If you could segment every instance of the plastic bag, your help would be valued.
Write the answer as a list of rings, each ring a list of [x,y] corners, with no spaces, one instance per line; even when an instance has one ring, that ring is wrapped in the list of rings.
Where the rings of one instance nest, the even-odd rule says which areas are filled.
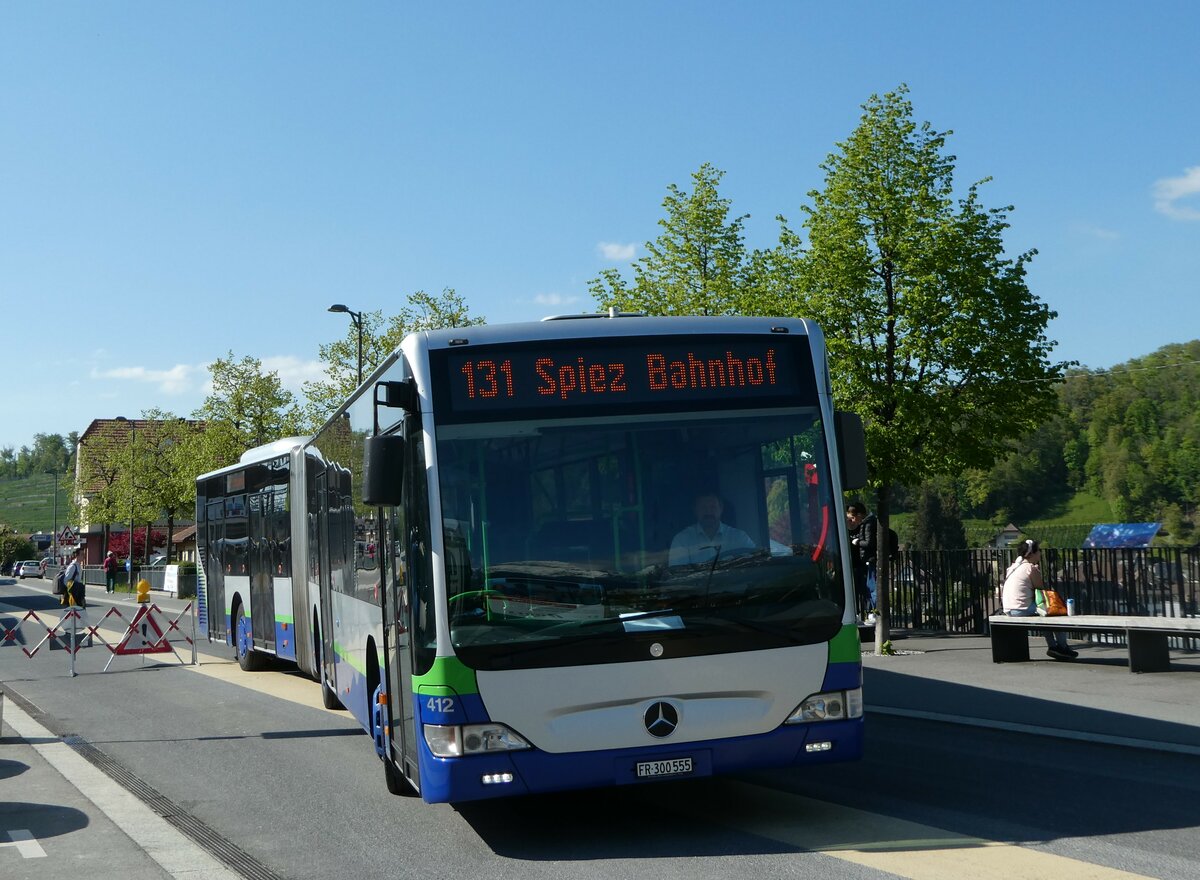
[[[1038,604],[1045,609],[1044,616],[1066,616],[1068,613],[1066,604],[1059,594],[1053,590],[1046,589],[1038,592]]]

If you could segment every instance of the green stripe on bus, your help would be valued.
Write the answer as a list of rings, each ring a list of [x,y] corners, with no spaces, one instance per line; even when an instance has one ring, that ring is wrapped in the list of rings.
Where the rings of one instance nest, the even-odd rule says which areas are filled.
[[[829,663],[846,662],[861,662],[861,644],[857,625],[844,625],[839,632],[829,643]]]
[[[365,664],[358,658],[357,654],[353,654],[346,650],[342,644],[334,642],[334,651],[339,660],[348,664],[357,672],[365,677],[367,673]],[[380,670],[384,669],[384,658],[382,652],[377,649],[377,659]]]
[[[452,688],[458,695],[478,693],[478,686],[474,670],[466,666],[457,657],[437,657],[429,672],[419,676],[413,676],[413,691],[419,693],[421,686],[446,686]]]

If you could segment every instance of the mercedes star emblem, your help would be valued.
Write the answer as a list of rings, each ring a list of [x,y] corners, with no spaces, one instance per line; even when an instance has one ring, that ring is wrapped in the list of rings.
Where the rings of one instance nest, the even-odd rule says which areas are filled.
[[[647,709],[644,715],[644,721],[647,731],[653,736],[660,738],[667,737],[675,731],[678,725],[678,713],[674,706],[666,702],[659,701],[653,704]]]

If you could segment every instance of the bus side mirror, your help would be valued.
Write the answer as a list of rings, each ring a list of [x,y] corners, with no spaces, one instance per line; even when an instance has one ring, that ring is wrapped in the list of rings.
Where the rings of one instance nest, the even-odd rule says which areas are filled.
[[[369,506],[399,506],[402,500],[403,472],[405,441],[402,435],[379,435],[366,438],[364,445],[363,484],[363,502]]]
[[[380,382],[376,383],[374,403],[377,409],[380,405],[391,408],[401,408],[410,413],[419,413],[419,398],[415,382],[410,378],[403,381],[392,381]]]
[[[861,417],[857,414],[838,410],[835,414],[835,423],[841,472],[842,490],[847,491],[861,489],[867,485],[867,467],[865,433]]]

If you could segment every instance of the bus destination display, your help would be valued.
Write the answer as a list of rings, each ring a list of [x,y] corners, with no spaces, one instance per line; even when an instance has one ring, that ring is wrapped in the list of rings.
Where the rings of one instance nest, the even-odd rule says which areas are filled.
[[[568,406],[609,405],[619,406],[712,401],[782,399],[796,395],[811,398],[813,384],[810,366],[807,377],[799,376],[794,346],[798,341],[754,338],[727,338],[663,344],[661,338],[635,338],[602,345],[556,341],[545,346],[516,348],[493,346],[474,350],[450,351],[445,361],[452,409],[463,413]]]

